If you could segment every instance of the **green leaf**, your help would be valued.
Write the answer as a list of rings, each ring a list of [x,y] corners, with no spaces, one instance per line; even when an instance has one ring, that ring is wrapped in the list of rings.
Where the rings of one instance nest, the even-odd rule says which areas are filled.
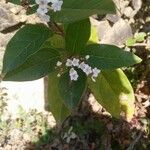
[[[71,110],[76,108],[79,103],[81,99],[83,94],[84,94],[86,87],[86,75],[80,70],[78,70],[78,73],[79,77],[77,81],[71,81],[69,76],[69,72],[67,72],[62,75],[61,74],[59,85],[59,91],[62,98],[66,106],[70,109],[71,109]]]
[[[51,18],[55,20],[57,22],[68,23],[73,22],[87,18],[92,15],[97,14],[102,15],[110,13],[115,13],[115,6],[112,0],[79,0],[63,0],[63,3],[61,11],[54,12],[50,12]]]
[[[134,100],[135,102],[134,93],[132,87],[126,76],[123,72],[122,70],[118,69],[116,70],[102,71],[98,78],[97,77],[96,82],[94,82],[89,79],[89,87],[97,100],[111,115],[119,119],[121,111],[124,111],[126,115],[127,120],[131,120],[133,116],[134,112]]]
[[[134,36],[134,37],[137,42],[141,42],[145,40],[146,34],[145,32],[139,32],[141,33],[136,33]]]
[[[126,44],[126,46],[132,46],[136,43],[136,39],[132,38],[128,38],[130,39],[127,39]]]
[[[90,26],[91,28],[89,19],[85,19],[87,20],[84,20],[70,24],[67,27],[65,39],[66,43],[66,47],[67,51],[71,52],[72,53],[80,53],[84,48],[86,44],[89,39],[90,35],[90,29],[91,31]]]
[[[24,4],[35,4],[35,0],[7,0],[7,2],[8,2],[19,5]]]
[[[93,45],[88,45],[83,53],[84,53],[84,55],[89,55],[90,57],[87,61],[90,66],[95,67],[96,67],[103,70],[104,69],[114,69],[126,66],[130,66],[141,62],[141,59],[137,56],[132,53],[125,51],[117,47],[112,45],[108,45],[102,44],[101,45],[97,44],[91,44]],[[82,56],[84,57],[86,56]]]
[[[57,48],[65,48],[65,41],[64,37],[60,36],[62,35],[54,34],[55,35],[50,38],[51,45]]]
[[[54,71],[57,61],[61,59],[60,57],[59,50],[52,48],[45,48],[41,49],[37,52],[29,57],[24,64],[13,70],[9,72],[4,76],[3,80],[8,81],[30,81],[35,80],[41,78],[50,73]]]
[[[61,94],[60,96],[58,85],[59,85],[59,77],[58,79],[57,74],[58,73],[55,72],[51,73],[48,77],[48,103],[49,111],[51,111],[54,117],[58,123],[61,123],[70,113],[68,109],[64,104],[62,98]]]
[[[96,26],[91,26],[91,34],[90,38],[88,42],[88,44],[98,43],[99,42],[97,29]]]
[[[8,0],[8,2],[10,2],[14,4],[21,5],[22,0]]]
[[[30,24],[27,24],[17,32],[14,36],[9,42],[6,48],[6,49],[3,62],[3,67],[2,74],[4,74],[4,75],[8,72],[9,72],[23,64],[29,57],[40,49],[42,45],[48,38],[52,36],[52,32],[50,29],[43,25],[39,24],[34,25]]]

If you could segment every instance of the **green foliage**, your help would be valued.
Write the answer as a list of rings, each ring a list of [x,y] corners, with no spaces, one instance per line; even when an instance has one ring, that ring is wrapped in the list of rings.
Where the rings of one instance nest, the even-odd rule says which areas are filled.
[[[85,19],[87,20],[84,20],[70,24],[67,26],[65,39],[66,41],[66,49],[71,52],[76,54],[77,52],[77,54],[81,52],[84,48],[88,40],[89,40],[91,28],[89,19]],[[73,38],[70,38],[71,37]]]
[[[3,80],[12,81],[30,81],[35,80],[41,78],[45,76],[49,73],[55,70],[55,66],[58,60],[60,60],[60,55],[58,50],[51,47],[49,48],[43,48],[39,50],[39,51],[34,54],[30,55],[30,57],[19,67],[9,72],[4,76]]]
[[[89,0],[85,2],[85,0],[63,0],[63,3],[61,11],[55,12],[50,12],[51,18],[57,22],[65,23],[69,23],[73,22],[87,18],[92,15],[97,14],[103,15],[109,13],[115,13],[115,6],[112,0]]]
[[[130,39],[127,39],[126,44],[128,46],[132,46],[136,43],[136,39],[132,38],[128,38]]]
[[[99,41],[98,37],[97,28],[96,27],[91,25],[91,34],[90,38],[88,42],[88,44],[98,43]]]
[[[90,80],[88,80],[89,82],[89,86],[98,102],[113,116],[117,118],[119,118],[121,111],[124,111],[128,120],[129,120],[133,117],[134,111],[134,102],[135,98],[134,97],[134,93],[132,87],[125,74],[119,69],[117,70],[115,70],[103,71],[99,77],[97,79],[95,83]]]
[[[22,0],[8,0],[8,2],[10,2],[14,4],[21,5]]]
[[[35,2],[35,0],[7,0],[7,1],[12,3],[15,4],[19,5],[28,4],[34,4]]]
[[[49,112],[50,110],[53,114],[58,124],[59,123],[60,123],[70,114],[68,109],[63,102],[63,99],[60,93],[59,92],[59,77],[58,79],[57,74],[58,73],[54,72],[48,76],[48,100]]]
[[[135,33],[134,37],[132,37],[128,39],[127,38],[126,45],[129,46],[134,46],[134,44],[136,44],[138,42],[143,42],[145,40],[146,34],[147,33],[141,32],[139,33]]]
[[[49,39],[51,43],[52,46],[56,48],[63,48],[61,49],[65,48],[65,42],[64,38],[60,35],[56,34],[53,35],[55,36],[53,36]],[[49,45],[49,40],[47,44]]]
[[[24,63],[29,57],[30,56],[39,50],[42,45],[48,38],[52,36],[52,31],[45,26],[40,24],[33,25],[31,24],[27,24],[17,32],[9,42],[6,48],[6,49],[3,62],[3,67],[2,74],[4,75],[18,67]]]
[[[146,37],[146,33],[142,32],[138,33],[137,32],[134,36],[134,37],[137,42],[141,42],[144,41],[145,37]]]
[[[47,75],[49,76],[48,83],[48,92],[49,108],[52,112],[57,122],[61,122],[69,115],[71,111],[75,110],[78,106],[82,97],[87,89],[87,87],[91,89],[94,95],[99,102],[101,104],[115,117],[119,118],[120,112],[125,111],[127,119],[131,120],[134,110],[132,106],[134,101],[133,90],[127,78],[121,70],[111,70],[126,66],[130,66],[141,62],[140,58],[132,53],[124,51],[116,46],[103,44],[99,45],[95,27],[91,27],[89,19],[90,16],[96,14],[101,14],[99,15],[115,12],[115,7],[112,0],[64,0],[61,11],[54,12],[50,12],[52,23],[49,23],[50,28],[44,25],[38,24],[34,25],[28,24],[21,28],[8,43],[4,57],[2,74],[3,80],[10,81],[29,81],[41,78]],[[96,83],[95,83],[89,79],[87,84],[87,77],[84,70],[74,65],[75,71],[79,76],[77,80],[71,80],[70,75],[68,70],[71,68],[66,65],[67,59],[71,59],[77,58],[94,68],[102,69],[102,73],[97,78]],[[34,13],[35,9],[35,1],[30,1],[29,4],[32,9],[26,13]],[[146,36],[142,34],[139,36],[134,37],[137,41],[141,41]],[[130,39],[127,44],[132,46],[135,42]],[[19,1],[12,1],[15,3],[19,4]],[[58,73],[61,77],[56,77]],[[62,31],[64,27],[65,31]],[[89,55],[89,58],[85,57]]]
[[[70,81],[69,72],[67,72],[62,75],[61,75],[59,83],[59,90],[63,100],[67,107],[72,110],[73,109],[75,109],[79,103],[85,91],[86,87],[86,75],[82,72],[79,70],[78,69],[79,78],[76,82],[72,81]]]
[[[103,70],[104,69],[114,69],[126,66],[129,66],[138,63],[142,62],[141,61],[141,59],[132,53],[124,51],[121,49],[117,47],[112,45],[108,45],[102,44],[101,45],[97,44],[91,44],[93,45],[88,45],[83,53],[85,55],[90,55],[90,57],[87,62],[91,65],[90,66],[99,68]]]

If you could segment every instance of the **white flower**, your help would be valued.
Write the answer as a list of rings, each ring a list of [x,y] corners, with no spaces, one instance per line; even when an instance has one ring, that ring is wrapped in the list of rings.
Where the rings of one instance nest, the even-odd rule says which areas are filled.
[[[74,58],[72,62],[72,65],[75,66],[79,66],[79,59]]]
[[[59,0],[47,0],[52,3],[55,3]]]
[[[37,13],[42,16],[44,16],[48,11],[48,9],[47,8],[43,8],[39,7],[37,10]]]
[[[61,5],[62,7],[63,1],[61,0],[57,0],[57,1],[52,3],[51,7],[53,8],[54,12],[62,10],[61,9]]]
[[[72,67],[72,60],[71,59],[67,59],[66,66],[70,67],[71,65]]]
[[[77,81],[78,77],[79,77],[78,74],[73,74],[71,77],[70,75],[70,79],[74,81]]]
[[[70,76],[71,81],[72,80],[77,81],[78,77],[79,77],[78,74],[74,74]]]
[[[41,21],[48,22],[50,21],[50,16],[45,14],[43,15],[37,15],[40,17]]]
[[[57,73],[57,77],[60,77],[62,75],[58,74]]]
[[[62,64],[62,62],[58,61],[56,65],[59,66],[63,65]]]
[[[92,71],[93,73],[91,78],[93,82],[96,82],[95,78],[97,78],[100,72],[100,70],[96,68],[92,69]]]
[[[83,62],[81,63],[80,64],[78,67],[79,68],[82,70],[84,70],[86,64]]]
[[[91,76],[95,77],[98,77],[98,75],[100,72],[100,70],[96,68],[94,68],[93,70],[92,68],[93,75]]]
[[[35,1],[39,6],[41,8],[47,8],[48,4],[48,1],[46,0],[35,0]]]
[[[86,74],[87,75],[91,74],[92,72],[92,68],[87,64],[86,64],[84,69],[83,70]]]
[[[73,69],[75,68],[71,68],[69,72],[70,78],[72,80],[77,81],[78,77],[79,77],[76,70]]]
[[[77,73],[75,69],[74,71],[74,68],[71,68],[69,71],[70,76]]]
[[[85,56],[86,60],[87,60],[91,57],[88,55]]]
[[[58,1],[56,0],[47,0],[48,3],[51,3],[49,2],[53,3],[54,1]]]

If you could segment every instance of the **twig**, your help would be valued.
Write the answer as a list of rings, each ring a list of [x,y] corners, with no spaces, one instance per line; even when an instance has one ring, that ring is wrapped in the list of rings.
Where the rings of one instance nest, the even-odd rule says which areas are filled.
[[[57,32],[55,33],[62,35],[60,36],[64,36],[64,32],[63,29],[60,28],[58,24],[57,26],[57,23],[53,22],[49,22],[48,24],[50,28],[51,27],[53,31]]]
[[[62,28],[60,28],[60,26],[55,22],[53,22],[54,25],[57,29],[62,35],[63,36],[64,36],[64,32]]]
[[[135,145],[136,145],[136,144],[140,139],[142,135],[142,134],[141,130],[139,134],[137,137],[130,145],[127,149],[128,150],[133,150]]]

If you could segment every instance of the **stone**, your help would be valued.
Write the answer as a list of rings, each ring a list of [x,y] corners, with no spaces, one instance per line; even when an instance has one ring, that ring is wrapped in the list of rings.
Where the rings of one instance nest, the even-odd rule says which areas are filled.
[[[128,18],[133,18],[135,14],[133,9],[131,7],[127,7],[123,10],[125,11],[123,12],[125,16],[130,17]]]
[[[100,43],[107,44],[112,44],[122,47],[128,38],[133,36],[131,27],[127,22],[122,19],[118,19],[120,20],[118,21],[111,27],[107,21],[104,22],[102,21],[99,26],[98,29],[100,41]]]
[[[134,9],[138,11],[138,9],[139,11],[142,6],[142,0],[132,0],[132,4]]]
[[[14,5],[2,3],[0,1],[0,31],[2,31],[9,27],[13,26],[19,23],[19,21],[16,15],[14,14],[10,11],[11,7],[16,7]]]

